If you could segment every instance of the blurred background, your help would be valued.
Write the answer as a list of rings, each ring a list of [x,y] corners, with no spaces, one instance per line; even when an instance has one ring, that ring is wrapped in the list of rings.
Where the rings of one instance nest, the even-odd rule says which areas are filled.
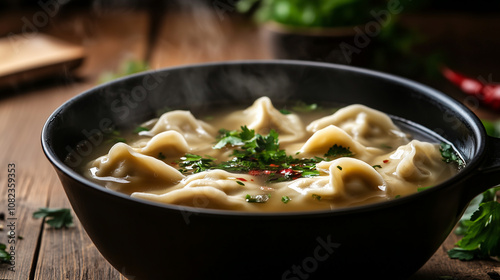
[[[74,0],[5,0],[0,3],[0,90],[8,95],[21,93],[33,86],[78,83],[86,83],[90,86],[128,73],[177,65],[213,61],[251,59],[296,59],[348,64],[396,74],[428,84],[466,102],[474,95],[479,99],[469,106],[483,106],[488,112],[500,105],[488,106],[482,87],[500,82],[500,40],[498,34],[500,27],[500,2],[484,0],[473,1],[351,0],[340,1],[332,0],[301,1],[297,0],[149,0],[145,1],[123,0],[96,0],[92,1]],[[473,92],[463,87],[461,78],[469,78],[477,84]]]

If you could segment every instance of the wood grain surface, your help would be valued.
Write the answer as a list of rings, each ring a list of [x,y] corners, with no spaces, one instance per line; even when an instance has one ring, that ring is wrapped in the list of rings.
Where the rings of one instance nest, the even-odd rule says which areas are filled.
[[[119,272],[106,262],[92,243],[76,217],[74,227],[57,230],[32,217],[33,212],[42,207],[71,207],[54,170],[43,154],[40,143],[40,132],[45,121],[56,108],[72,97],[96,85],[97,78],[106,71],[114,71],[127,59],[143,59],[151,49],[149,65],[154,68],[211,61],[272,58],[258,29],[249,19],[228,11],[222,14],[211,10],[181,6],[179,10],[168,12],[161,18],[161,24],[154,46],[148,46],[149,23],[151,18],[147,12],[130,9],[121,11],[67,10],[52,18],[40,31],[82,46],[87,55],[83,65],[75,71],[38,83],[0,89],[0,193],[0,212],[13,219],[0,221],[4,228],[0,233],[0,243],[8,243],[7,226],[10,220],[16,222],[15,272],[10,271],[8,264],[0,265],[0,279],[125,279],[126,271]],[[500,279],[500,263],[494,260],[465,262],[449,259],[446,253],[459,238],[452,233],[431,259],[410,280],[446,279],[477,280]],[[465,71],[473,69],[476,75],[492,76],[500,80],[499,69],[492,66],[489,60],[485,60],[478,51],[478,59],[462,57],[457,67]],[[7,166],[11,163],[15,164],[16,186],[16,203],[14,216],[7,213]],[[457,28],[463,25],[463,21],[479,25],[492,23],[477,15],[455,15],[440,15],[441,20]],[[22,30],[22,17],[31,18],[36,11],[31,10],[8,15],[0,15],[0,19],[5,19],[9,30],[1,30],[5,35],[11,30]],[[467,44],[469,35],[477,43],[470,48],[482,49],[475,32],[462,30],[459,35],[449,34],[445,37],[436,37],[436,44],[453,42],[458,38]],[[408,21],[434,34],[443,34],[438,30],[433,30],[425,17],[411,16]],[[455,88],[441,81],[434,86],[457,98],[465,98]],[[497,113],[475,105],[473,110],[482,117],[492,119],[500,117]],[[500,38],[487,38],[488,50],[500,47]],[[469,56],[474,52],[467,48],[466,52]],[[365,279],[372,279],[367,271]],[[431,19],[440,22],[436,16]]]

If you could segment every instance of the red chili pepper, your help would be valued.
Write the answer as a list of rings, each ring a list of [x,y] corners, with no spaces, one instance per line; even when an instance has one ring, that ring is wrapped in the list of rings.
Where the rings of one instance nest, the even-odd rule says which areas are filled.
[[[383,163],[388,163],[390,161],[388,160],[383,160]]]
[[[248,181],[244,178],[235,178],[241,181]]]
[[[279,172],[282,174],[291,173],[293,172],[293,170],[289,168],[287,169],[283,169]]]
[[[463,74],[450,69],[445,66],[442,71],[443,75],[450,81],[454,84],[458,86],[462,91],[470,95],[474,96],[483,103],[488,106],[494,109],[500,109],[500,84],[494,83],[489,83],[483,82],[479,80],[468,77]]]

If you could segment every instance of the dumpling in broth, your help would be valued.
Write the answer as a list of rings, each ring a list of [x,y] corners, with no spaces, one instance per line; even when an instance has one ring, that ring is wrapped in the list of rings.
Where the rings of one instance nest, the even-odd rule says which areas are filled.
[[[332,115],[319,119],[310,123],[306,129],[310,132],[316,132],[330,125],[335,125],[343,130],[357,141],[368,147],[379,147],[384,144],[398,139],[402,144],[408,141],[405,134],[397,127],[393,123],[389,116],[381,112],[359,104],[355,104],[340,109]]]

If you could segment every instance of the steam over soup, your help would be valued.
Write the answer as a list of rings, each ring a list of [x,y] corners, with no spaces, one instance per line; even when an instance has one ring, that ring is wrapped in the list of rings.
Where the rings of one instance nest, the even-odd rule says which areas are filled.
[[[457,164],[450,164],[443,160],[442,147],[438,144],[415,139],[397,127],[386,114],[362,105],[351,105],[332,112],[306,112],[279,110],[274,107],[269,98],[263,96],[248,108],[208,119],[198,119],[189,111],[170,111],[144,124],[140,132],[136,132],[124,143],[117,143],[105,154],[91,161],[86,167],[85,174],[110,189],[143,199],[164,203],[207,208],[252,211],[288,211],[329,209],[384,201],[415,193],[420,189],[435,185],[458,173]]]

